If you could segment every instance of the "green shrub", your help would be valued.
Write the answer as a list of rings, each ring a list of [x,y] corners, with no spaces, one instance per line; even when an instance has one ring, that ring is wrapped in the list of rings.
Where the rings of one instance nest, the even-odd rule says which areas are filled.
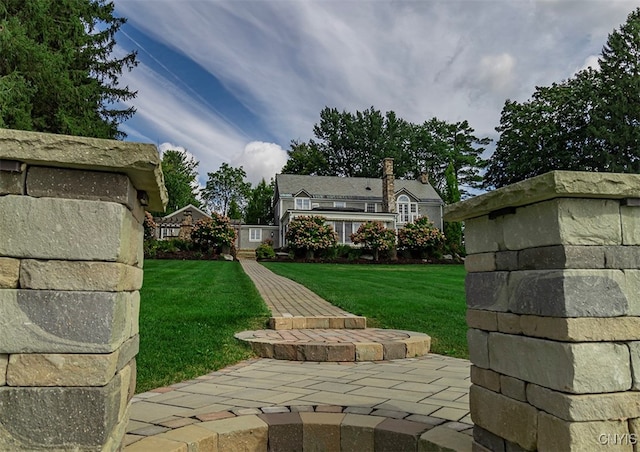
[[[290,221],[286,234],[288,245],[296,254],[305,253],[309,258],[313,258],[316,251],[325,251],[336,245],[337,241],[337,236],[332,226],[325,223],[325,218],[320,216],[301,216],[295,218]]]
[[[362,245],[364,249],[368,250],[372,252],[376,261],[378,260],[380,251],[384,251],[391,250],[395,244],[396,235],[394,230],[388,229],[380,222],[366,222],[361,225],[356,233],[352,234],[351,237],[353,243]]]
[[[445,239],[444,234],[437,228],[433,224],[426,216],[418,218],[415,222],[406,225],[402,229],[398,231],[398,244],[399,248],[408,250],[416,257],[423,258],[432,257],[441,258],[444,247]]]
[[[144,240],[147,241],[155,240],[155,233],[157,225],[154,220],[152,215],[149,212],[145,211],[145,218],[143,223],[144,231]]]
[[[214,251],[219,253],[223,247],[227,247],[231,248],[236,239],[236,231],[232,226],[228,218],[217,213],[213,213],[211,219],[206,218],[196,221],[191,234],[191,238],[195,249],[206,253]]]
[[[362,255],[362,249],[358,248],[351,248],[348,253],[347,258],[351,261],[360,259]]]
[[[266,243],[261,243],[255,251],[256,256],[256,260],[271,259],[275,258],[275,252],[272,246]]]

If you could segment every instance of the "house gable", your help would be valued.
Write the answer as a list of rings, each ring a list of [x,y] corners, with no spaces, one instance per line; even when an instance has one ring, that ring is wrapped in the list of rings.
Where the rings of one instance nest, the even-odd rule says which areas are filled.
[[[421,201],[420,198],[415,195],[410,191],[407,189],[403,187],[395,192],[395,197],[397,201],[400,196],[404,195],[408,196],[411,202],[416,202],[416,203]]]
[[[197,207],[193,206],[192,204],[188,204],[188,205],[172,213],[161,218],[159,221],[163,223],[170,223],[181,222],[186,212],[191,211],[192,215],[195,220],[203,218],[211,218],[211,216]]]

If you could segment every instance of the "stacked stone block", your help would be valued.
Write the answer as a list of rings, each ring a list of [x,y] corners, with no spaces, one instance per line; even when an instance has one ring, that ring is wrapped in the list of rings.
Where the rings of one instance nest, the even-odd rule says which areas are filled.
[[[640,279],[640,175],[565,172],[552,172],[448,207],[447,221],[465,221],[467,258],[465,264],[468,273],[466,278],[468,339],[472,367],[471,374],[470,407],[474,428],[474,450],[630,450],[640,441]]]
[[[155,210],[164,210],[166,196],[159,165],[159,158],[154,146],[8,130],[0,131],[0,450],[120,450],[128,419],[129,405],[135,389],[135,357],[138,351],[138,315],[140,304],[139,290],[142,284],[144,204]]]

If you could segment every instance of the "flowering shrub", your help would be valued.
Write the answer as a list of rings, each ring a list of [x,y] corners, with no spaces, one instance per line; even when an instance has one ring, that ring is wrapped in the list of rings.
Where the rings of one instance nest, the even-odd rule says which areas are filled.
[[[408,224],[398,232],[398,246],[402,249],[406,249],[420,257],[424,258],[429,257],[441,257],[445,240],[444,234],[437,228],[433,224],[426,216],[418,218],[415,222]]]
[[[380,222],[366,222],[359,227],[357,232],[351,235],[351,239],[354,244],[361,244],[366,249],[372,252],[376,261],[379,259],[379,252],[382,251],[391,250],[395,244],[396,235],[394,230],[388,229]]]
[[[214,212],[211,219],[204,218],[195,222],[191,235],[191,238],[196,248],[204,252],[215,251],[219,252],[222,247],[230,247],[236,241],[236,232],[230,223],[229,218]]]
[[[326,250],[336,245],[337,241],[337,236],[331,225],[325,224],[325,218],[320,216],[300,216],[291,220],[286,233],[286,237],[289,247],[298,252],[302,251],[307,253],[308,257],[313,258],[314,251],[321,251]]]

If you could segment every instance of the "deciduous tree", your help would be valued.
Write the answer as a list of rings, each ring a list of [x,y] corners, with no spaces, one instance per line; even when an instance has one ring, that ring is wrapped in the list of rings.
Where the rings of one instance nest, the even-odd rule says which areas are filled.
[[[380,178],[380,164],[385,157],[394,157],[394,168],[397,178],[415,178],[425,171],[430,174],[430,181],[439,192],[444,189],[444,173],[449,163],[453,162],[460,184],[469,187],[478,187],[481,180],[480,172],[486,163],[481,156],[490,139],[475,137],[473,128],[465,121],[452,124],[434,118],[422,124],[413,124],[399,117],[392,111],[383,114],[372,107],[366,110],[353,113],[326,107],[320,114],[320,122],[315,125],[313,130],[315,138],[305,143],[292,141],[288,161],[283,169],[283,173]]]
[[[246,174],[242,166],[238,168],[232,167],[224,162],[217,171],[212,173],[208,173],[208,180],[205,187],[202,192],[202,196],[211,209],[221,213],[226,216],[228,214],[230,203],[234,200],[241,209],[244,204],[248,193],[251,187],[251,183],[245,182]]]

